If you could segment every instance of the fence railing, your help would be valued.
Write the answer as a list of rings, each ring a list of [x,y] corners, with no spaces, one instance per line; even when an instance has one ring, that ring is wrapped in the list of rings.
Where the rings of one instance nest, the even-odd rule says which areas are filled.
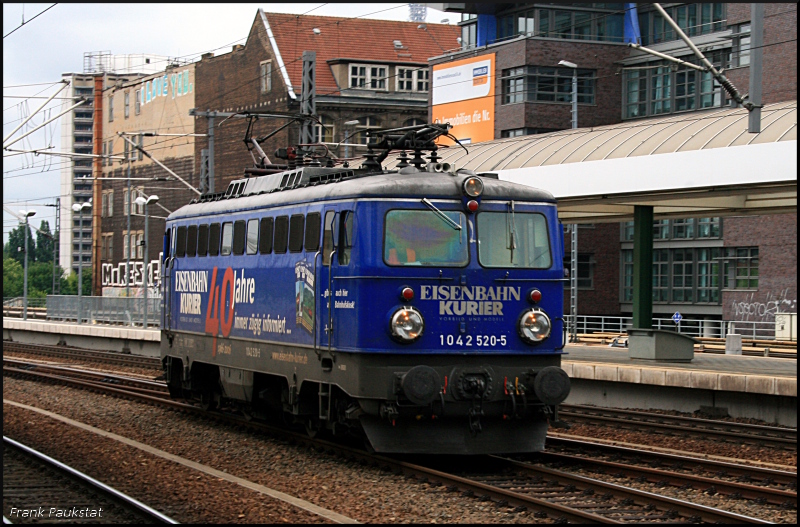
[[[24,297],[11,297],[9,298],[3,298],[3,306],[11,308],[24,308]],[[28,307],[46,307],[46,298],[32,298],[28,297]]]
[[[144,326],[145,302],[143,298],[108,297],[86,296],[81,297],[80,302],[78,296],[66,295],[47,295],[47,320],[75,321],[79,323],[100,324],[116,324]],[[159,297],[147,298],[147,327],[156,327],[160,324],[161,310],[161,301]]]
[[[741,334],[744,338],[770,340],[776,339],[775,321],[733,321],[683,318],[678,325],[670,318],[653,318],[653,329],[662,329],[674,331],[693,337],[709,337],[724,338],[729,333]],[[578,335],[598,332],[605,333],[625,333],[627,329],[632,328],[632,317],[578,315],[576,326]],[[565,316],[570,334],[572,327],[570,317]]]

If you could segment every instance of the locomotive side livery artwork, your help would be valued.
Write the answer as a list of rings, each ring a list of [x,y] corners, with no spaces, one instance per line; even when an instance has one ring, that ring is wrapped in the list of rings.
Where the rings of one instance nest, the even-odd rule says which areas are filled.
[[[532,452],[543,449],[548,424],[559,426],[557,407],[569,394],[570,382],[560,365],[564,344],[563,297],[563,236],[551,193],[438,163],[436,139],[448,135],[449,125],[430,124],[379,131],[361,168],[352,169],[306,150],[307,161],[289,158],[286,166],[260,164],[219,194],[204,195],[169,215],[165,236],[162,284],[162,357],[171,395],[199,401],[205,407],[234,406],[249,417],[282,416],[290,424],[303,426],[311,436],[323,430],[335,436],[356,436],[378,452],[449,454]],[[391,150],[413,151],[411,160],[402,154],[399,170],[383,170],[380,163]]]

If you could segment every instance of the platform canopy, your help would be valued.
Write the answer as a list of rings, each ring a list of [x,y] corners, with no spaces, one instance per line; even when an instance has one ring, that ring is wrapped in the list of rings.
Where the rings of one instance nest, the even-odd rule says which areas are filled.
[[[748,111],[742,108],[720,108],[633,121],[612,125],[503,139],[465,145],[469,153],[457,145],[439,149],[441,160],[457,167],[498,174],[500,179],[535,186],[552,192],[559,201],[559,215],[565,223],[618,222],[632,220],[635,205],[653,206],[654,218],[785,213],[797,211],[797,102],[792,101],[767,105],[762,110],[761,133],[748,133]],[[389,169],[396,167],[398,155],[391,155],[383,165]]]

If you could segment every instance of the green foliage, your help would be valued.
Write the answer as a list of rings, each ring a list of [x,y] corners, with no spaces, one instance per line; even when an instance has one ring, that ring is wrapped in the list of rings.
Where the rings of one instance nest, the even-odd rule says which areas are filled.
[[[36,239],[35,260],[38,262],[52,262],[53,260],[54,237],[50,230],[48,221],[42,220],[39,230],[36,234]]]
[[[12,258],[22,265],[24,260],[24,252],[17,249],[25,246],[25,224],[20,224],[9,233],[9,240],[4,247],[4,258]],[[29,264],[35,260],[35,242],[28,225],[28,238]]]
[[[66,295],[77,295],[78,273],[73,271],[70,274],[62,284],[62,289],[61,294]],[[92,272],[91,268],[84,268],[82,274],[83,282],[82,295],[86,296],[90,296],[92,292],[91,289],[92,281],[91,283]]]
[[[12,258],[4,258],[3,263],[3,298],[18,297],[23,295],[23,267],[19,262]]]

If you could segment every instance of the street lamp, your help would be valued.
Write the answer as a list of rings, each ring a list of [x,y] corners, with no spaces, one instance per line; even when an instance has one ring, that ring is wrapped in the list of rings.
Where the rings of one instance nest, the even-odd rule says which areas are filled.
[[[148,309],[147,305],[148,295],[148,215],[148,205],[152,203],[156,203],[159,199],[157,195],[152,195],[145,199],[143,196],[137,197],[135,201],[136,205],[144,206],[145,223],[144,232],[144,260],[143,264],[144,268],[144,276],[143,280],[144,284],[144,310],[143,329],[147,329],[147,315]]]
[[[570,311],[572,322],[572,333],[570,337],[570,342],[577,342],[577,303],[578,247],[578,224],[571,224],[571,258],[570,281]],[[577,86],[577,64],[562,59],[557,65],[568,67],[573,69],[571,102],[572,104],[572,129],[577,129],[578,125]]]
[[[578,113],[577,102],[577,65],[574,63],[565,60],[561,60],[558,64],[559,65],[571,68],[573,69],[571,103],[572,101],[572,129],[577,129],[577,117]]]
[[[37,211],[31,210],[26,211],[21,209],[20,214],[24,220],[24,248],[22,249],[24,252],[24,278],[23,301],[23,320],[27,320],[27,311],[28,303],[27,299],[28,293],[27,294],[28,274],[28,218],[35,215]]]
[[[72,207],[73,211],[79,213],[80,230],[79,257],[78,272],[79,270],[78,281],[78,324],[82,323],[82,273],[83,261],[82,257],[83,253],[82,246],[83,248],[83,212],[86,211],[91,210],[92,206],[91,202],[85,202],[81,204],[75,202]]]

